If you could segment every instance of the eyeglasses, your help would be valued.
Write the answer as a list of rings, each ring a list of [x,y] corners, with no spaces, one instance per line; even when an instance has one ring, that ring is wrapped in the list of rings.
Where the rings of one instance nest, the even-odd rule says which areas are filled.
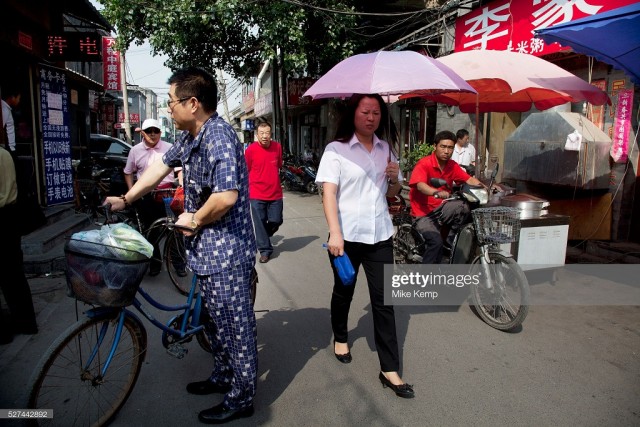
[[[162,132],[158,129],[154,128],[150,128],[146,130],[144,130],[145,133],[150,134],[158,134]]]
[[[191,96],[187,96],[189,97],[185,97],[174,100],[167,100],[167,107],[171,109],[173,108],[172,104],[179,103],[183,102],[193,97]]]

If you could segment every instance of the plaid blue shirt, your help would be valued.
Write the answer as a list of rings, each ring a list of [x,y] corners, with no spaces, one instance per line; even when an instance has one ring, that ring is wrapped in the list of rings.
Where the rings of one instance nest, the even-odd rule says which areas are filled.
[[[233,128],[215,113],[204,124],[195,138],[185,131],[181,136],[179,142],[173,145],[163,157],[163,162],[171,167],[183,166],[183,174],[185,197],[185,212],[194,212],[204,205],[211,194],[232,190],[238,190],[238,199],[234,206],[218,221],[206,225],[193,237],[184,239],[189,266],[197,275],[211,275],[245,262],[255,262],[256,245],[251,216],[248,189],[248,173],[244,157],[243,148]]]

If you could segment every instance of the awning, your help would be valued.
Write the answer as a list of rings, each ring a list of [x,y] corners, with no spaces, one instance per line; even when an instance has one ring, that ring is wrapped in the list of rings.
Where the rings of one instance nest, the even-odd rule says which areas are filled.
[[[541,38],[547,43],[557,42],[564,46],[570,46],[575,52],[595,57],[599,60],[626,72],[636,84],[640,84],[640,2],[630,5],[551,27],[536,31],[536,36]]]

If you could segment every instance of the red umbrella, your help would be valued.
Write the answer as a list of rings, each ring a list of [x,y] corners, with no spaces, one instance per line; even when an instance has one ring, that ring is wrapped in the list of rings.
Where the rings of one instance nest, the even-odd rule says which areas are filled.
[[[570,102],[587,101],[594,105],[602,105],[610,102],[608,95],[598,88],[550,62],[534,56],[510,51],[480,50],[474,50],[454,53],[437,59],[454,70],[476,90],[478,94],[460,93],[432,93],[416,91],[410,94],[402,95],[400,99],[418,96],[444,104],[458,106],[463,113],[476,113],[476,144],[478,157],[484,152],[479,145],[478,136],[478,117],[480,112],[527,112],[534,106],[540,111]],[[476,164],[480,164],[477,157]]]
[[[508,51],[480,50],[474,50],[454,53],[437,59],[454,70],[477,91],[478,95],[467,93],[448,93],[434,94],[417,91],[400,97],[404,98],[418,96],[449,105],[457,105],[463,113],[489,112],[528,112],[534,105],[539,111],[570,102],[587,101],[594,105],[602,105],[610,102],[606,93],[565,70],[545,60],[531,55]]]

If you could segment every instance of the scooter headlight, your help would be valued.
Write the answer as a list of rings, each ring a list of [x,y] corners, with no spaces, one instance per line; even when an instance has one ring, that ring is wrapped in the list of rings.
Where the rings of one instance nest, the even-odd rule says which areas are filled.
[[[489,199],[489,193],[487,189],[483,187],[478,187],[480,188],[470,188],[470,193],[476,198],[480,205],[483,205],[488,203]]]

